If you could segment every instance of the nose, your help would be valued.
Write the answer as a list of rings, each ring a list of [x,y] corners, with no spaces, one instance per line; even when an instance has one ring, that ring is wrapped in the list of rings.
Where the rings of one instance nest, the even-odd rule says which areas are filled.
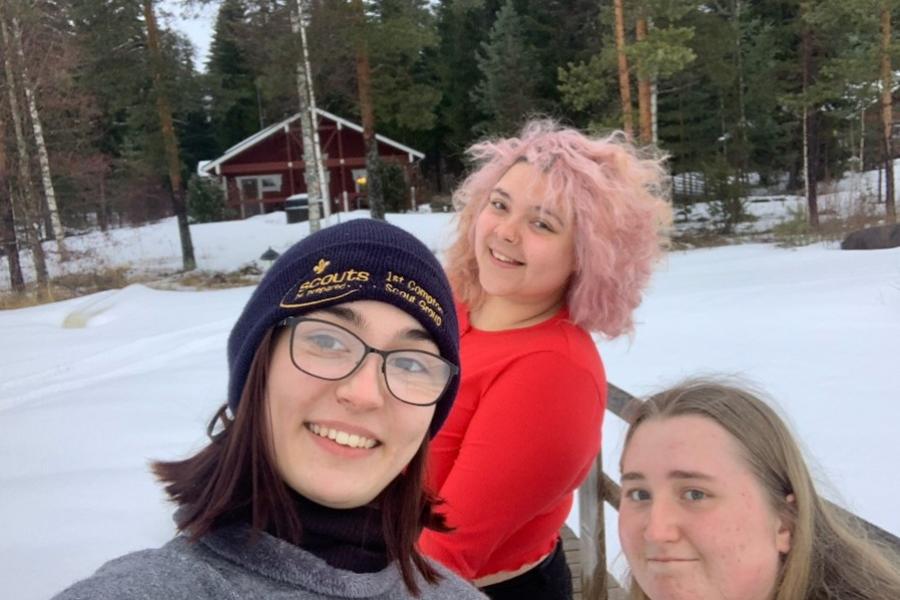
[[[513,243],[517,242],[519,238],[518,226],[514,219],[503,219],[495,226],[495,234],[506,242]]]
[[[677,508],[664,500],[656,499],[652,503],[647,512],[643,535],[644,539],[649,542],[659,543],[676,541],[679,536],[679,526],[678,521]]]
[[[388,391],[382,370],[383,358],[375,353],[369,353],[357,369],[347,377],[338,382],[337,393],[338,399],[341,403],[349,405],[358,410],[370,410],[382,407],[387,400]]]

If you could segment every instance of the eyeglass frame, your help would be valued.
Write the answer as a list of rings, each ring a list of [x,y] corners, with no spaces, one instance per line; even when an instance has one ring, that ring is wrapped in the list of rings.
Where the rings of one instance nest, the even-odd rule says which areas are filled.
[[[381,365],[381,371],[385,386],[391,395],[397,400],[411,406],[424,407],[433,406],[437,404],[450,385],[451,381],[459,374],[461,368],[439,354],[418,349],[402,348],[391,350],[383,350],[370,345],[359,336],[345,327],[327,320],[301,316],[292,316],[284,319],[276,324],[276,328],[290,327],[289,353],[291,361],[295,368],[307,375],[326,381],[340,381],[348,378],[358,371],[369,355],[374,353],[382,358]],[[297,324],[302,322],[311,322],[322,323],[343,330],[362,344],[364,351],[358,363],[344,376],[337,378],[329,378],[314,374],[302,368],[298,365],[294,356],[294,336]],[[450,372],[442,390],[434,401],[424,404],[410,402],[401,398],[394,393],[388,381],[386,370],[388,356],[402,352],[418,352],[439,359],[449,367]]]

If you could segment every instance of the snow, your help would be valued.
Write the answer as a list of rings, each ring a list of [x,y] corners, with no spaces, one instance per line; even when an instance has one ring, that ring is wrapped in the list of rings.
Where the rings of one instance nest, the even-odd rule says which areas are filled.
[[[121,553],[162,544],[172,536],[171,507],[148,471],[149,460],[182,458],[203,446],[206,422],[226,397],[225,343],[230,328],[253,289],[247,287],[215,291],[164,291],[134,285],[44,306],[0,312],[0,532],[0,575],[5,597],[27,600],[47,598]],[[671,253],[653,280],[638,313],[634,338],[598,342],[611,382],[641,396],[692,374],[738,373],[768,391],[799,436],[827,496],[894,534],[900,533],[900,516],[895,508],[900,486],[894,460],[900,453],[900,436],[894,435],[900,412],[895,390],[900,317],[900,250],[842,252],[832,243],[785,250],[771,245],[751,244]],[[280,251],[307,234],[306,224],[287,225],[281,212],[242,221],[191,226],[200,267],[209,270],[235,270],[255,261],[269,245]],[[125,266],[136,272],[167,273],[180,267],[177,227],[171,219],[149,226],[71,239],[81,256],[67,269]],[[452,214],[388,215],[390,221],[414,233],[441,257],[452,234]],[[604,460],[607,472],[616,476],[624,424],[609,413],[604,429]],[[607,509],[609,556],[618,556],[614,511]],[[577,510],[570,517],[570,526],[577,524]]]

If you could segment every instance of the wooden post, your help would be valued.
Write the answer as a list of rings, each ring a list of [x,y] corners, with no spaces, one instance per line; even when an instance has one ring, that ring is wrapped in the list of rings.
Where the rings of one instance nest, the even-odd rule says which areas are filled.
[[[607,578],[605,542],[604,501],[602,467],[602,452],[597,457],[588,477],[579,488],[580,531],[579,535],[582,573],[582,600],[607,600]]]

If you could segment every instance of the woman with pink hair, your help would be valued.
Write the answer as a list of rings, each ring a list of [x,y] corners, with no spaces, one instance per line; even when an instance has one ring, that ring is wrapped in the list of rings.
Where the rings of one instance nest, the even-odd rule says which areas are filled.
[[[585,478],[598,451],[606,399],[606,377],[591,332],[612,339],[633,329],[632,315],[663,248],[671,211],[665,198],[667,178],[660,159],[643,157],[620,133],[596,139],[547,120],[529,121],[518,137],[481,142],[468,149],[477,166],[454,195],[460,211],[457,238],[449,250],[447,272],[457,298],[460,323],[462,379],[456,406],[430,448],[428,484],[443,500],[450,533],[425,532],[419,540],[422,551],[480,586],[491,598],[570,599],[571,579],[558,536],[572,505],[574,491]]]

